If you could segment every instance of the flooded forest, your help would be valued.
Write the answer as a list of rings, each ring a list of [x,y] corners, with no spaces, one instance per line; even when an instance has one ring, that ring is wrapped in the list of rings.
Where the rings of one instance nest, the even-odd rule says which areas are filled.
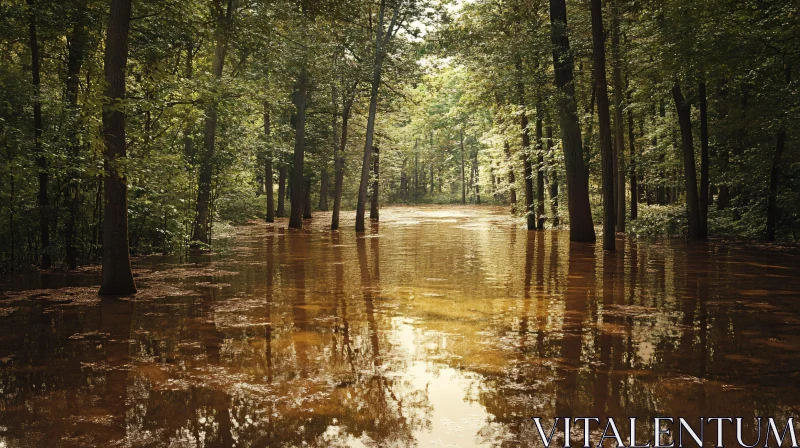
[[[734,429],[744,421],[745,442],[766,446],[795,446],[800,427],[800,148],[796,124],[800,118],[800,5],[794,0],[9,0],[0,4],[0,447],[528,447],[584,445],[616,447],[659,441],[659,416],[696,422],[731,416],[724,433],[710,425],[695,439],[679,439],[678,423],[672,424],[674,446],[747,446]],[[597,422],[565,429],[553,419],[596,417]],[[605,435],[615,419],[626,443]],[[628,437],[630,417],[641,419],[640,435]],[[758,417],[779,422],[773,432]]]

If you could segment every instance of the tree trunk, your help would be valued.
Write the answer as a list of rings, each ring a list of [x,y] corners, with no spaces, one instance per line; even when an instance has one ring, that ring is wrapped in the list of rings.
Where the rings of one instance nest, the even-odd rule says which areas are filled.
[[[516,182],[515,176],[513,168],[513,164],[511,158],[511,154],[509,142],[506,140],[504,143],[504,150],[506,157],[507,162],[509,166],[508,169],[508,180],[510,188],[510,195],[509,200],[511,207],[511,212],[512,214],[516,212],[516,205],[517,201],[516,190],[515,186]]]
[[[353,94],[345,99],[342,114],[342,118],[341,137],[339,142],[339,149],[335,159],[336,166],[335,179],[334,207],[332,217],[331,229],[336,231],[339,227],[339,222],[343,185],[344,153],[346,148],[346,144],[348,136],[348,125],[353,98]],[[357,84],[354,84],[352,91],[354,95]]]
[[[381,0],[378,21],[375,44],[375,59],[374,63],[366,132],[365,139],[365,145],[359,189],[356,216],[356,232],[363,232],[365,228],[364,219],[365,215],[371,156],[371,152],[373,145],[375,123],[377,108],[378,93],[381,82],[382,67],[384,56],[383,52],[389,38],[394,36],[396,22],[402,2],[396,2],[391,20],[388,29],[384,31],[386,0]]]
[[[372,191],[370,215],[370,220],[379,221],[379,178],[380,174],[379,167],[379,147],[373,147],[373,174]]]
[[[328,211],[328,207],[327,194],[329,186],[328,174],[327,169],[323,168],[321,175],[320,192],[320,197],[318,205],[318,209],[321,211]]]
[[[305,67],[302,67],[297,77],[294,88],[293,97],[293,102],[296,108],[296,113],[294,116],[293,123],[295,127],[295,142],[291,190],[291,204],[289,226],[291,228],[301,229],[304,215],[304,177],[303,173],[304,167],[305,136],[307,91],[307,72]]]
[[[311,181],[310,177],[304,177],[304,181],[301,189],[303,194],[302,213],[302,219],[312,219],[311,196]]]
[[[634,123],[633,112],[629,109],[627,114],[628,118],[628,132],[630,151],[630,165],[631,199],[631,220],[636,220],[638,217],[638,208],[639,192],[636,168],[636,163],[637,157],[635,143],[635,138],[633,129]],[[630,96],[630,92],[628,92],[628,103],[630,104],[631,100]]]
[[[68,137],[70,164],[67,192],[67,199],[69,214],[66,221],[65,230],[65,239],[66,261],[69,269],[76,269],[77,265],[78,251],[76,243],[76,232],[79,201],[79,194],[80,172],[78,167],[81,144],[78,139],[78,123],[80,119],[80,112],[78,108],[78,93],[80,72],[89,41],[89,35],[87,31],[89,17],[85,0],[80,0],[78,4],[77,16],[69,39],[67,68],[66,95],[68,112],[72,120]]]
[[[777,206],[777,196],[780,173],[780,167],[782,156],[784,149],[787,132],[785,124],[781,123],[777,136],[777,141],[775,154],[773,160],[770,177],[769,194],[767,216],[767,224],[766,239],[771,242],[776,240],[777,215],[778,213]],[[791,81],[792,68],[790,64],[786,64],[784,68],[784,75],[787,87]]]
[[[38,172],[38,180],[39,184],[38,197],[41,255],[40,264],[41,269],[49,269],[53,263],[50,253],[50,236],[49,229],[50,211],[47,188],[49,179],[48,166],[42,144],[42,129],[43,131],[40,79],[40,62],[38,40],[36,25],[36,8],[33,0],[27,0],[27,4],[30,9],[29,26],[29,39],[32,61],[32,77],[34,93],[33,109],[34,117],[34,150]]]
[[[601,0],[591,0],[591,10],[593,49],[594,88],[597,95],[597,106],[599,126],[601,156],[602,166],[602,192],[604,213],[603,214],[603,249],[612,251],[616,249],[615,245],[614,214],[614,198],[615,186],[613,182],[613,160],[609,103],[605,62],[605,47],[602,17],[602,9]]]
[[[619,0],[615,0],[611,7],[612,17],[612,50],[614,94],[614,107],[615,111],[614,126],[615,143],[614,148],[617,166],[615,191],[616,195],[616,232],[625,232],[626,208],[626,193],[625,148],[623,108],[623,102],[624,88],[622,80],[621,69],[622,62],[620,52],[620,39]]]
[[[700,226],[700,238],[707,238],[708,234],[709,185],[709,145],[708,122],[706,86],[704,81],[699,84],[701,147],[700,185],[699,198]]]
[[[687,199],[687,203],[689,222],[689,239],[698,239],[702,238],[698,198],[697,181],[693,141],[693,137],[691,127],[690,106],[683,97],[679,84],[675,83],[672,90],[674,100],[676,105],[681,133],[684,164],[684,171]]]
[[[128,53],[128,41],[131,12],[131,0],[112,0],[109,15],[105,48],[104,65],[107,100],[103,108],[103,131],[105,147],[104,155],[105,187],[105,200],[103,230],[102,275],[102,284],[99,291],[100,295],[126,295],[136,293],[130,262],[128,236],[127,207],[127,186],[123,163],[126,158],[125,116],[118,103],[125,98],[125,75]]]
[[[537,164],[536,172],[537,182],[537,203],[536,216],[537,230],[543,230],[545,221],[544,170],[543,137],[543,118],[544,108],[541,102],[537,102],[536,133],[536,142]]]
[[[465,173],[465,160],[464,139],[463,126],[460,132],[460,140],[461,162],[461,191],[462,193],[461,204],[464,205],[466,204],[466,196]]]
[[[473,161],[474,184],[476,199],[476,204],[480,205],[481,203],[480,191],[479,180],[479,169],[478,156],[478,152],[476,152]]]
[[[215,143],[218,114],[216,100],[209,102],[205,115],[204,130],[204,153],[202,158],[198,184],[198,194],[196,206],[196,213],[192,239],[201,243],[208,244],[210,240],[211,187],[213,170],[213,161],[215,150]],[[216,0],[215,7],[218,17],[216,36],[215,51],[212,63],[212,73],[216,84],[222,76],[225,58],[228,46],[228,39],[233,10],[233,0],[227,0],[227,9],[223,16],[221,9],[221,0]],[[210,95],[214,96],[215,85]]]
[[[553,45],[553,56],[556,85],[559,92],[558,97],[562,145],[565,158],[569,216],[570,216],[570,240],[577,242],[594,242],[596,239],[589,200],[589,191],[584,164],[579,120],[577,114],[577,109],[573,79],[573,59],[570,50],[567,32],[567,18],[565,0],[550,0],[551,37]]]
[[[282,164],[279,168],[279,175],[278,198],[278,203],[276,211],[276,217],[282,218],[286,216],[285,209],[286,186],[287,174],[287,169],[286,165]]]
[[[265,181],[267,209],[266,212],[266,222],[273,223],[275,211],[274,206],[273,160],[272,162],[273,153],[270,140],[271,130],[271,125],[269,108],[269,104],[265,102],[264,124],[267,143],[268,147],[265,156]]]
[[[552,220],[552,227],[558,227],[559,223],[558,210],[558,196],[559,190],[557,174],[553,168],[550,181],[550,197]],[[546,129],[547,145],[547,151],[550,155],[553,145],[553,133],[552,126],[548,124]]]

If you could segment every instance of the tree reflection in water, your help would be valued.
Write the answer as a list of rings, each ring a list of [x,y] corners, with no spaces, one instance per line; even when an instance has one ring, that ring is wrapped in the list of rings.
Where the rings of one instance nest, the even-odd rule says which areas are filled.
[[[530,446],[538,439],[529,417],[562,415],[612,417],[678,415],[688,419],[712,415],[768,415],[780,418],[798,414],[798,387],[792,376],[798,362],[800,266],[794,254],[716,242],[706,243],[618,241],[619,252],[608,255],[592,245],[571,244],[563,232],[525,232],[500,212],[487,208],[385,208],[381,223],[361,235],[326,230],[324,216],[303,231],[285,231],[283,222],[239,228],[223,252],[196,256],[186,265],[163,259],[138,260],[136,269],[142,292],[134,298],[98,299],[94,290],[95,273],[34,279],[29,284],[57,287],[6,292],[0,302],[0,441],[8,446],[368,446]]]

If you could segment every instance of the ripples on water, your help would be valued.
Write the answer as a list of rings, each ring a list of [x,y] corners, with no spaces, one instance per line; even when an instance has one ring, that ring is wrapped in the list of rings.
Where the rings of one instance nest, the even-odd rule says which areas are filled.
[[[330,215],[319,213],[308,231],[287,231],[284,224],[240,227],[222,254],[197,256],[193,263],[169,263],[153,257],[135,262],[140,293],[135,300],[100,300],[95,294],[96,271],[66,276],[44,275],[35,287],[21,282],[0,298],[0,446],[300,446],[339,447],[534,446],[538,439],[530,416],[612,416],[617,418],[665,416],[796,416],[800,407],[798,384],[800,353],[800,266],[795,253],[720,243],[665,242],[648,244],[620,240],[618,254],[605,254],[594,246],[569,244],[567,232],[526,232],[499,210],[488,208],[385,208],[381,223],[359,238],[349,229],[332,233],[324,228]]]

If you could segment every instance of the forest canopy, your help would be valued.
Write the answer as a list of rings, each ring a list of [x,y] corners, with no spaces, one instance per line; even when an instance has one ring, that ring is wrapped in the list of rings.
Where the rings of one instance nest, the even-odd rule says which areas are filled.
[[[785,0],[198,0],[10,0],[0,6],[0,269],[73,268],[103,260],[104,284],[131,283],[115,292],[131,292],[132,278],[105,275],[131,269],[127,256],[210,248],[226,227],[256,219],[300,229],[304,219],[326,219],[338,230],[342,213],[356,213],[355,231],[379,217],[379,205],[390,203],[465,203],[505,205],[528,229],[565,228],[573,241],[594,241],[596,232],[610,250],[618,232],[645,238],[665,235],[701,239],[712,235],[795,242],[800,235],[800,158],[797,144],[798,96],[796,76],[800,54],[800,4]]]

